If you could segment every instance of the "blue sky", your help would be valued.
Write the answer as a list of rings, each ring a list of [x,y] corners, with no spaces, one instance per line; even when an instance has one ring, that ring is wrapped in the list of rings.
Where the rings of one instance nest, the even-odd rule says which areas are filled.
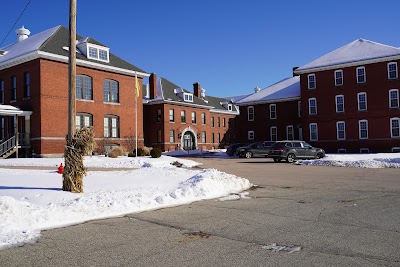
[[[193,82],[199,82],[209,95],[218,96],[230,96],[251,93],[256,86],[263,88],[292,75],[292,67],[303,65],[358,38],[362,38],[393,46],[400,47],[400,21],[397,14],[400,9],[400,1],[393,0],[369,1],[354,0],[320,1],[305,0],[301,1],[229,0],[207,0],[197,1],[179,0],[123,1],[119,0],[109,1],[100,0],[96,1],[77,0],[77,31],[80,35],[89,36],[108,46],[113,53],[148,72],[154,72],[182,87],[191,91]],[[69,0],[31,0],[28,7],[1,47],[16,42],[15,30],[23,25],[34,34],[57,25],[68,26]],[[0,16],[0,43],[4,38],[29,0],[14,0]]]

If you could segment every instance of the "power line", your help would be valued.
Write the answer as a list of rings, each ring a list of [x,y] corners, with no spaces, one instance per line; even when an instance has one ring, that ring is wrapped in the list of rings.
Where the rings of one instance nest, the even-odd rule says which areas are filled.
[[[5,37],[0,44],[0,48],[1,46],[4,42],[12,30],[18,22],[21,17],[24,13],[28,6],[31,2],[31,0],[28,1],[30,2],[28,2],[23,10],[17,19],[14,24],[9,31]]]

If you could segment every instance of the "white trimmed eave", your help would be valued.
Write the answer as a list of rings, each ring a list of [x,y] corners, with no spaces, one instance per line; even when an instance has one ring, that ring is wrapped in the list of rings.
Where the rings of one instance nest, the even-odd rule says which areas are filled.
[[[284,102],[291,101],[300,100],[300,96],[296,97],[295,97],[280,99],[268,100],[260,101],[256,101],[240,103],[236,103],[236,105],[241,106],[255,105],[262,104],[267,104],[271,103]]]
[[[311,68],[299,70],[298,69],[293,72],[296,74],[304,74],[322,71],[328,70],[341,69],[341,68],[359,66],[376,63],[399,60],[400,59],[400,55],[395,55],[397,56],[394,56],[364,60],[351,62],[339,64],[330,65],[313,68]]]
[[[212,109],[215,107],[211,106],[207,106],[195,104],[190,103],[186,102],[182,102],[170,100],[156,100],[154,101],[150,100],[145,104],[149,105],[160,104],[168,104],[182,106],[187,106],[199,108],[208,109]]]
[[[0,63],[0,70],[9,68],[38,58],[43,58],[65,63],[68,63],[68,57],[41,51],[34,51],[11,59],[4,62]],[[135,73],[139,78],[149,77],[151,74],[141,72],[137,72],[130,70],[120,68],[97,63],[79,59],[77,59],[76,62],[78,66],[83,66],[115,73],[122,74],[130,76],[135,76]]]
[[[239,110],[235,111],[224,110],[218,109],[211,109],[210,112],[213,113],[227,114],[232,115],[238,115],[240,114]]]

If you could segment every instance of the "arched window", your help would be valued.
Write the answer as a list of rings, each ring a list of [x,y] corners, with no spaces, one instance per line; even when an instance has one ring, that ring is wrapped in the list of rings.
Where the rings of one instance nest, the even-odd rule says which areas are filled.
[[[88,76],[82,75],[77,75],[76,78],[76,98],[78,99],[93,100],[93,95],[92,78]]]
[[[93,126],[93,118],[92,114],[84,113],[77,113],[76,116],[76,129],[78,130],[82,128],[87,127]]]
[[[103,84],[103,88],[104,102],[109,102],[118,103],[119,101],[119,84],[117,81],[106,79]]]

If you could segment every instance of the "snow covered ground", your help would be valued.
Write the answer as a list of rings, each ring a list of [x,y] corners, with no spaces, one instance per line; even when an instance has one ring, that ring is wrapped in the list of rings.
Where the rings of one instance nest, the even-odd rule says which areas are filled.
[[[35,242],[40,235],[40,231],[84,222],[89,220],[119,216],[131,213],[185,204],[204,199],[218,198],[239,193],[249,188],[251,184],[248,180],[212,169],[189,169],[184,167],[192,167],[199,164],[193,161],[165,156],[155,159],[149,157],[131,158],[127,157],[109,158],[102,156],[85,157],[84,163],[86,167],[119,168],[136,168],[131,170],[121,170],[89,171],[84,180],[84,193],[78,194],[62,191],[62,176],[55,171],[63,159],[14,159],[0,160],[0,166],[31,166],[54,167],[54,170],[20,169],[0,168],[0,249],[26,243]],[[175,161],[179,161],[183,166],[179,168],[170,164]]]
[[[400,168],[400,153],[378,153],[376,154],[327,154],[324,158],[316,160],[300,160],[296,162],[297,164],[306,165],[333,166],[344,167],[373,168]]]

